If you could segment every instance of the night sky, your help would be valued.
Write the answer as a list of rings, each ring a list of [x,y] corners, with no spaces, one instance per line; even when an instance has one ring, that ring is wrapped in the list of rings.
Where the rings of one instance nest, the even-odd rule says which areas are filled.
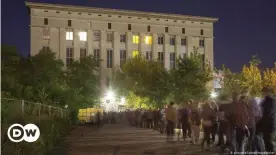
[[[220,68],[222,64],[223,64],[235,71],[239,71],[244,63],[248,63],[252,55],[257,55],[262,61],[262,68],[273,66],[276,59],[276,0],[138,0],[56,0],[31,0],[34,2],[39,2],[88,6],[131,10],[148,11],[168,13],[178,13],[187,15],[206,16],[219,18],[219,20],[214,26],[214,41],[215,67]],[[23,0],[2,0],[2,32],[2,37],[1,42],[4,44],[15,45],[20,53],[27,55],[29,52],[30,46],[29,16]]]

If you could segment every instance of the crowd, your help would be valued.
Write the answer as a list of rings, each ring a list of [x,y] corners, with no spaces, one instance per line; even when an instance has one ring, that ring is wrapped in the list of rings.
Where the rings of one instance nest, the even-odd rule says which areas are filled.
[[[180,107],[176,107],[173,101],[162,109],[152,109],[146,110],[142,109],[130,110],[123,113],[125,115],[130,126],[136,127],[147,128],[160,131],[160,133],[167,133],[167,142],[172,142],[174,137],[174,136],[178,137],[182,135],[183,140],[189,139],[191,144],[198,144],[201,131],[203,131],[203,138],[200,144],[201,144],[202,149],[210,149],[214,146],[219,146],[223,152],[227,150],[235,152],[253,152],[257,154],[261,152],[268,152],[271,154],[275,148],[274,144],[275,142],[276,120],[276,100],[273,96],[273,92],[271,88],[264,88],[263,91],[264,98],[249,98],[247,93],[238,94],[233,92],[233,94],[231,103],[227,104],[218,104],[213,101],[200,102],[192,101],[188,103],[183,103]],[[183,131],[175,133],[175,128],[181,129]]]

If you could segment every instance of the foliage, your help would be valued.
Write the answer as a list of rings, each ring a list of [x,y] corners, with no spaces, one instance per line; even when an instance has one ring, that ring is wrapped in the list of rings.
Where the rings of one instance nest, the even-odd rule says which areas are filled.
[[[192,99],[205,99],[208,95],[207,84],[212,78],[212,73],[209,67],[206,67],[202,61],[201,56],[196,52],[195,52],[190,55],[190,57],[179,58],[177,61],[176,69],[172,70],[171,71],[171,88],[170,86],[171,93],[173,97],[176,102],[186,101]]]
[[[126,63],[123,67],[121,71],[116,71],[114,75],[113,80],[114,88],[118,88],[115,90],[118,91],[122,94],[128,94],[128,92],[132,92],[136,95],[143,98],[147,98],[151,101],[148,103],[161,102],[162,102],[169,93],[168,85],[169,79],[169,75],[167,71],[161,66],[159,62],[154,60],[148,61],[144,59],[144,58],[140,56],[137,56],[133,58],[128,60],[127,61]]]
[[[98,90],[98,78],[95,61],[92,56],[74,62],[66,70],[63,63],[61,60],[56,59],[55,54],[50,50],[41,50],[37,55],[26,58],[18,54],[14,47],[2,45],[2,55],[1,59],[2,71],[2,78],[1,82],[2,86],[1,94],[3,98],[9,98],[20,99],[47,104],[52,106],[63,107],[67,104],[71,114],[70,122],[75,122],[77,109],[84,106],[84,104],[94,104],[94,100],[97,100]],[[64,133],[67,133],[70,125],[67,120],[62,120],[48,116],[38,122],[36,118],[30,115],[23,116],[19,115],[20,109],[6,107],[3,103],[1,111],[3,120],[1,123],[1,130],[6,132],[7,128],[14,122],[25,124],[30,123],[34,123],[39,125],[41,130],[41,137],[39,141],[31,144],[21,143],[12,143],[7,140],[6,134],[2,135],[2,144],[4,149],[1,153],[8,154],[59,154],[59,153],[53,151],[57,149],[57,144]],[[30,111],[29,114],[35,113],[34,111]]]
[[[221,97],[225,99],[231,97],[232,93],[235,92],[240,93],[241,88],[240,84],[241,80],[241,74],[237,73],[233,73],[229,68],[226,68],[223,64],[222,69],[222,71],[224,75],[223,81],[223,85],[221,95],[222,96],[224,97]]]
[[[260,65],[260,60],[253,56],[251,62],[250,60],[249,66],[244,65],[242,71],[242,75],[241,84],[242,90],[247,91],[249,91],[250,95],[254,96],[258,95],[257,96],[261,95],[262,84],[262,80],[261,73],[258,67],[259,63]]]
[[[126,104],[127,102],[126,107],[129,108],[139,108],[148,109],[152,107],[153,106],[149,106],[152,104],[149,104],[150,100],[149,99],[144,97],[140,97],[136,95],[132,92],[128,92],[130,93],[126,96]]]
[[[275,94],[276,92],[276,68],[274,69],[268,69],[268,68],[264,71],[263,72],[263,86],[268,87],[274,88],[273,89]]]

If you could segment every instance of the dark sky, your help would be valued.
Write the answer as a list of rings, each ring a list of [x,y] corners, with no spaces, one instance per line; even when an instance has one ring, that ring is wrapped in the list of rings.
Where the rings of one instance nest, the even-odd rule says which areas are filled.
[[[219,22],[214,24],[214,42],[215,66],[219,68],[223,64],[235,71],[239,71],[244,63],[248,63],[252,56],[257,54],[262,61],[262,67],[272,67],[274,62],[276,61],[276,0],[31,0],[35,2],[42,2],[62,4],[80,5],[98,7],[146,11],[162,12],[167,13],[177,13],[189,15],[206,16],[215,17],[219,18]],[[20,53],[28,54],[30,47],[29,16],[23,0],[2,0],[2,43],[15,45]]]

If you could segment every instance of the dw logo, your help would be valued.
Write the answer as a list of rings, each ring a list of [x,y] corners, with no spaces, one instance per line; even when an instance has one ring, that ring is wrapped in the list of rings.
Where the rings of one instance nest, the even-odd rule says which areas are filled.
[[[9,127],[7,134],[9,138],[12,142],[20,142],[24,140],[27,142],[34,142],[38,139],[40,135],[40,131],[38,127],[34,124],[28,124],[23,127],[22,125],[18,124],[14,124]]]

